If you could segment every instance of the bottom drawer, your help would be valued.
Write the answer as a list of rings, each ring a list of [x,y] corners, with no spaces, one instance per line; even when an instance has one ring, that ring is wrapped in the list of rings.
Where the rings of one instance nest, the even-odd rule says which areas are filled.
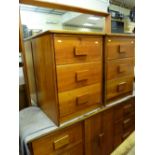
[[[76,152],[76,150],[80,148],[81,152],[81,154],[79,155],[82,155],[83,150],[82,145],[82,124],[80,123],[74,125],[61,130],[43,137],[42,137],[38,139],[33,141],[32,143],[33,155],[71,155],[72,152]]]
[[[107,98],[108,100],[118,96],[132,91],[133,89],[133,78],[131,77],[129,78],[123,78],[115,80],[111,80],[107,82],[107,89],[106,87],[107,91],[106,91],[107,93]]]
[[[100,105],[101,103],[101,84],[99,83],[80,88],[69,91],[63,92],[58,94],[59,98],[60,112],[60,117],[67,117],[65,116],[70,115],[87,108],[94,105]]]

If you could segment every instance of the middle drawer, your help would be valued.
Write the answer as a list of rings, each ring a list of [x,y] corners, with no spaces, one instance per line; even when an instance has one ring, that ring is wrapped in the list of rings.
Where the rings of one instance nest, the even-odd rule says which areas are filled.
[[[124,59],[120,59],[109,61],[107,63],[107,80],[111,80],[117,78],[119,78],[125,76],[134,76],[134,59],[132,58],[128,58]]]
[[[101,67],[101,62],[96,62],[92,63],[84,63],[68,65],[57,65],[57,72],[58,90],[60,92],[67,91],[72,89],[76,89],[81,87],[86,86],[97,83],[101,83],[101,78],[102,74]]]

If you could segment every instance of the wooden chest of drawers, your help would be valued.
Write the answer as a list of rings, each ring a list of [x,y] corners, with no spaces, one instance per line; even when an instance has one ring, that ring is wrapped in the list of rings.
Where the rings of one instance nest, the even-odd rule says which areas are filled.
[[[105,67],[106,73],[105,72],[106,76],[105,88],[106,92],[105,96],[106,101],[108,102],[112,100],[117,99],[120,97],[122,97],[128,94],[131,94],[133,90],[134,74],[134,37],[127,37],[108,35],[110,36],[106,36],[105,41],[105,63],[106,69]]]
[[[84,113],[94,109],[102,105],[102,84],[103,68],[102,66],[103,40],[102,36],[88,35],[84,35],[58,34],[44,34],[44,35],[34,38],[30,40],[25,43],[30,42],[32,49],[31,48],[33,58],[35,81],[36,79],[36,91],[38,102],[40,106],[54,122],[58,125],[68,120],[76,117]],[[30,51],[30,49],[26,49],[26,51]]]

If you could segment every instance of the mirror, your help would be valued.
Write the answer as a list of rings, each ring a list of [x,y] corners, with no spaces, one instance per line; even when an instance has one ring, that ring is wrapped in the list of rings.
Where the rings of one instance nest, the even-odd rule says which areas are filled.
[[[20,11],[21,19],[23,30],[23,34],[24,38],[32,36],[38,33],[43,32],[49,30],[65,30],[74,31],[93,32],[104,32],[105,24],[105,17],[101,16],[91,15],[93,14],[87,14],[76,12],[62,10],[45,8],[41,7],[33,6],[29,5],[25,5],[21,4],[20,7]]]

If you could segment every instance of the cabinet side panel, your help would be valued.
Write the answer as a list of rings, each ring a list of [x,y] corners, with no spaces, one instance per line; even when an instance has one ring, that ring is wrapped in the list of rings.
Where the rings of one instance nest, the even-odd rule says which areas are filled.
[[[27,61],[26,66],[26,68],[28,77],[28,81],[30,94],[31,102],[33,101],[34,102],[37,104],[37,99],[36,90],[36,86],[34,72],[33,58],[32,51],[31,41],[26,41],[24,44],[25,49],[25,53],[26,63]]]
[[[55,63],[54,54],[53,43],[52,39],[53,39],[51,35],[44,35],[42,36],[41,36],[32,40],[33,53],[34,59],[34,65],[35,71],[36,83],[38,99],[38,103],[39,105],[42,109],[48,116],[50,119],[54,121],[57,125],[59,124],[58,119],[58,113],[57,90],[55,68]]]

